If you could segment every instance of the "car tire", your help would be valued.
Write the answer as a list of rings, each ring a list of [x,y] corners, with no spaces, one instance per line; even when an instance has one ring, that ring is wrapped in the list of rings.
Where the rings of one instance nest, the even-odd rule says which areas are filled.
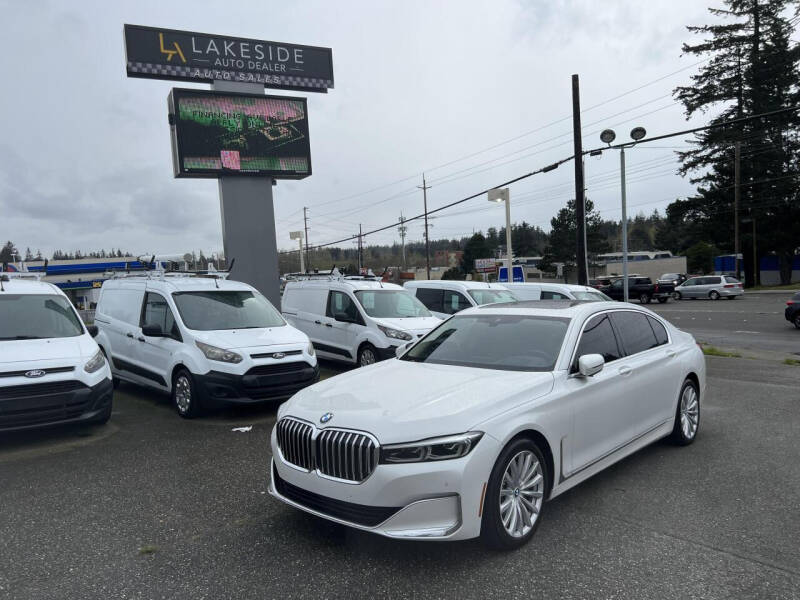
[[[658,298],[658,302],[662,304],[668,302],[669,298],[663,297],[662,298]]]
[[[682,385],[679,396],[676,411],[674,425],[671,438],[675,444],[683,446],[693,443],[696,438],[700,423],[700,397],[697,384],[691,379],[687,378]]]
[[[720,295],[716,290],[712,290],[709,294],[709,299],[714,300],[719,300],[721,296]]]
[[[359,367],[363,367],[378,362],[378,355],[375,347],[368,343],[365,343],[359,348],[357,356],[357,362]]]
[[[797,329],[800,329],[800,313],[798,313],[798,314],[794,316],[792,321],[794,325]]]
[[[188,419],[198,416],[200,412],[199,399],[197,395],[193,378],[190,372],[185,369],[179,369],[174,375],[171,395],[173,404],[179,416]]]
[[[526,438],[521,438],[511,442],[500,454],[492,470],[483,500],[483,511],[481,525],[481,539],[486,545],[497,550],[511,550],[526,544],[534,534],[541,521],[545,498],[548,490],[549,474],[543,454],[539,448],[533,441]],[[509,483],[505,473],[519,472],[520,468],[525,469],[513,482]],[[506,508],[501,508],[501,504],[507,504]],[[511,485],[517,485],[512,490]]]
[[[639,302],[642,304],[649,304],[651,300],[651,298],[648,294],[644,293],[639,296]]]
[[[682,300],[682,296],[681,293],[676,291],[672,295],[673,299],[677,301]]]

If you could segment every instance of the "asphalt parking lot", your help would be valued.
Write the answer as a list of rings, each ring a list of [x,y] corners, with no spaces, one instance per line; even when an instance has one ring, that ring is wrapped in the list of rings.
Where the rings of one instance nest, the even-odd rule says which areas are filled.
[[[275,406],[230,410],[189,422],[176,417],[166,398],[131,385],[120,386],[109,425],[9,435],[0,440],[0,598],[335,598],[339,597],[524,598],[800,598],[800,444],[800,368],[776,360],[708,357],[709,393],[702,405],[701,431],[695,444],[683,449],[660,442],[623,461],[546,505],[545,517],[531,544],[513,553],[494,553],[475,542],[443,543],[398,542],[333,525],[279,504],[267,496],[269,450],[268,437],[275,420]],[[729,332],[742,306],[778,305],[778,301],[746,298],[732,302],[672,302],[652,307],[672,320],[674,314],[698,325],[682,327],[738,340]],[[725,312],[720,326],[701,320],[706,308]],[[800,342],[800,331],[786,330]],[[789,326],[780,315],[776,327]],[[326,376],[338,369],[325,364]],[[247,433],[232,429],[252,425]]]

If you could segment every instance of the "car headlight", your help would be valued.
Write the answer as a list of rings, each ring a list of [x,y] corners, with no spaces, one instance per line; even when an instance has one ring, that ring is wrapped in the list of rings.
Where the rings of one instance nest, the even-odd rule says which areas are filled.
[[[307,351],[310,356],[315,356],[315,350],[312,342],[309,342]]]
[[[376,325],[387,337],[400,340],[409,341],[413,339],[411,335],[405,332],[391,328],[380,325]]]
[[[89,360],[84,366],[84,371],[88,373],[93,373],[97,371],[104,366],[105,362],[105,357],[101,350],[98,350]]]
[[[380,463],[387,464],[425,462],[460,458],[468,454],[477,444],[483,436],[483,432],[470,432],[461,434],[427,439],[416,442],[388,445],[381,447],[380,458]]]
[[[230,363],[238,363],[242,361],[242,356],[234,352],[220,348],[198,341],[196,341],[196,345],[208,359],[218,361]]]

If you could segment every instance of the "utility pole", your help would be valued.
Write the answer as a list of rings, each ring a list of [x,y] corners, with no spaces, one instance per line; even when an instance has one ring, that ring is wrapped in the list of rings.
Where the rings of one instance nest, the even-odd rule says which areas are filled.
[[[311,272],[311,265],[309,259],[308,236],[307,211],[307,207],[303,207],[304,218],[305,244],[305,265]]]
[[[735,159],[734,170],[735,174],[734,197],[734,243],[735,265],[735,275],[738,280],[740,273],[740,263],[739,259],[740,247],[739,220],[740,194],[740,171],[741,145],[740,141],[735,141]]]
[[[406,236],[407,228],[405,224],[406,219],[404,217],[401,212],[399,220],[400,226],[399,224],[398,231],[401,239],[402,259],[402,267],[404,272],[406,269],[405,241]]]
[[[363,225],[359,224],[358,245],[358,261],[359,275],[363,267],[362,244],[362,226]]]
[[[583,285],[588,285],[588,269],[586,249],[585,216],[585,201],[583,159],[581,128],[579,80],[578,74],[572,74],[573,127],[575,176],[575,194],[577,227],[576,256],[578,275],[578,284]]]
[[[430,280],[430,255],[429,230],[427,204],[427,190],[431,186],[427,186],[424,172],[423,174],[423,186],[416,186],[423,190],[424,208],[424,226],[426,250],[426,278]]]

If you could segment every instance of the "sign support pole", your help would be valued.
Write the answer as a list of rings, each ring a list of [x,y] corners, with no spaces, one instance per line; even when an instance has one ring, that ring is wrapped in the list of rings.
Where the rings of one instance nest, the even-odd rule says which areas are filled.
[[[230,278],[253,285],[262,294],[280,311],[280,285],[273,199],[272,178],[266,177],[220,176],[219,181],[219,190],[224,252],[228,264],[235,258],[236,263]],[[217,91],[264,94],[264,85],[215,80],[211,88]]]

